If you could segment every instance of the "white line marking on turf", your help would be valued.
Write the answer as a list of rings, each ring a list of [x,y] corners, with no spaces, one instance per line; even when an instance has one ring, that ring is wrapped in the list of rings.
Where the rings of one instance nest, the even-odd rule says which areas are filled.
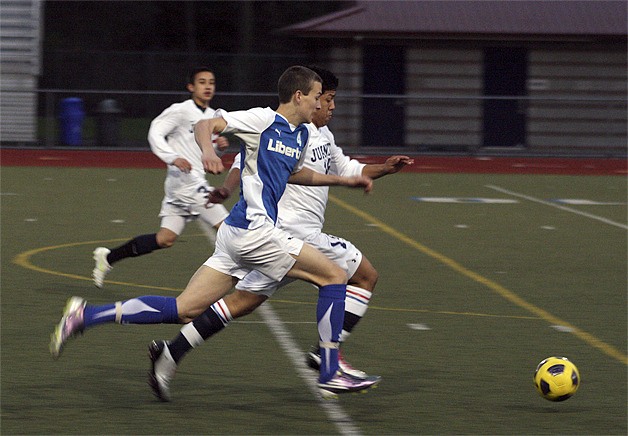
[[[529,196],[515,192],[493,185],[485,185],[485,187],[507,194],[534,202],[553,207],[562,210],[583,216],[611,225],[624,229],[628,230],[628,226],[602,217],[584,212],[561,205],[538,199],[534,197]]]
[[[304,354],[300,349],[290,333],[286,328],[284,324],[272,308],[269,302],[265,302],[256,310],[261,316],[269,329],[276,339],[283,350],[290,359],[298,374],[305,382],[311,392],[313,393],[331,421],[335,424],[340,434],[347,435],[357,435],[361,434],[359,429],[348,415],[343,410],[337,401],[323,400],[318,389],[315,373],[307,367],[304,361]]]
[[[232,323],[253,324],[268,324],[264,321],[241,321],[237,319],[233,321],[230,322]],[[287,321],[282,323],[285,325],[286,324],[316,324],[316,322],[312,321],[300,321],[302,322],[294,321]]]
[[[518,203],[518,200],[508,199],[482,198],[451,197],[411,197],[411,199],[417,201],[421,202],[436,203],[478,204],[511,204]]]
[[[565,332],[570,333],[568,332],[573,332],[573,328],[567,326],[559,325],[552,325],[550,327],[560,332]]]
[[[425,324],[419,323],[415,323],[413,324],[407,324],[407,325],[410,329],[422,331],[431,330],[431,328]]]
[[[596,201],[585,199],[551,199],[550,201],[557,203],[575,205],[608,205],[612,206],[617,205],[624,205],[627,203],[615,202],[604,202]]]

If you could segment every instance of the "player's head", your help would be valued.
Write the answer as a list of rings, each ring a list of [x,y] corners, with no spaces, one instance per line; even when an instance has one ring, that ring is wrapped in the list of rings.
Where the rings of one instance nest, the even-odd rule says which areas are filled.
[[[305,122],[311,122],[315,111],[320,108],[319,98],[320,98],[322,86],[322,79],[312,70],[303,66],[292,66],[285,71],[280,77],[278,81],[278,93],[280,106],[290,106],[290,111],[294,116],[293,121],[299,124]]]
[[[328,124],[332,117],[335,106],[335,96],[339,81],[337,77],[330,71],[317,66],[309,66],[308,68],[317,73],[322,80],[322,94],[320,100],[320,104],[321,108],[314,113],[312,122],[319,128]]]
[[[285,70],[280,77],[278,81],[278,92],[280,104],[289,103],[295,93],[299,91],[304,95],[309,95],[311,91],[315,91],[315,85],[317,82],[322,85],[322,79],[315,72],[308,68],[301,66],[293,66]]]
[[[202,66],[193,69],[188,76],[187,90],[192,94],[192,98],[196,104],[202,107],[207,107],[210,101],[215,94],[216,84],[215,76],[212,70],[207,67]]]

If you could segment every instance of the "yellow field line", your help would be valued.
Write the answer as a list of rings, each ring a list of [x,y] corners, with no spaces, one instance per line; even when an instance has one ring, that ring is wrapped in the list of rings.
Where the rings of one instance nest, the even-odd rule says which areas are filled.
[[[51,270],[37,266],[30,262],[30,258],[35,255],[44,252],[57,249],[77,246],[82,245],[98,245],[110,242],[118,242],[127,240],[129,238],[124,238],[120,239],[116,239],[96,241],[87,241],[63,244],[53,246],[43,247],[26,251],[19,254],[13,259],[13,263],[25,268],[43,273],[79,280],[88,281],[92,282],[92,278],[78,275]],[[138,284],[107,280],[107,283],[125,286],[129,286],[152,289],[181,292],[181,289]]]
[[[471,312],[440,311],[424,309],[392,308],[370,305],[368,307],[369,311],[374,310],[398,312],[419,313],[425,313],[446,315],[467,316],[479,317],[496,318],[520,319],[533,320],[538,320],[540,317],[532,316],[504,315],[483,313]],[[277,299],[273,298],[273,303],[295,304],[304,305],[316,305],[316,302],[307,302],[288,300]]]
[[[24,268],[47,274],[54,275],[79,280],[92,282],[92,278],[83,276],[46,269],[33,264],[30,259],[33,256],[40,253],[57,249],[85,245],[99,245],[107,243],[124,241],[129,238],[121,238],[102,241],[85,241],[38,248],[23,252],[17,255],[13,260],[14,263]],[[465,316],[506,318],[525,319],[539,319],[538,317],[507,315],[501,315],[481,313],[445,311],[433,311],[425,309],[389,308],[370,305],[368,309],[373,310],[392,311],[422,313],[430,313]],[[183,289],[116,281],[111,280],[107,280],[107,284],[112,284],[123,286],[161,290],[171,292],[182,292]],[[286,304],[315,305],[316,303],[277,299],[273,299],[273,302]],[[204,236],[203,234],[190,236]]]
[[[403,234],[363,211],[358,209],[330,194],[329,200],[366,221],[377,226],[384,232],[425,254],[441,262],[460,274],[469,278],[487,287],[507,300],[554,325],[560,325],[569,328],[571,333],[589,345],[618,360],[623,363],[628,365],[628,357],[614,347],[598,339],[592,335],[538,307],[526,301],[511,291],[491,280],[466,268],[452,259],[439,253]]]
[[[495,282],[476,273],[464,267],[458,263],[401,233],[365,212],[354,207],[330,194],[329,199],[337,205],[360,217],[366,221],[377,226],[384,232],[390,235],[423,253],[443,263],[459,273],[470,278],[475,281],[484,285],[509,301],[542,319],[552,324],[565,326],[571,330],[570,332],[588,344],[600,350],[606,354],[628,365],[628,357],[612,346],[603,342],[592,335],[532,304],[524,300],[511,291]],[[118,242],[127,240],[128,238],[78,242],[38,248],[20,253],[13,259],[13,263],[25,268],[43,273],[60,276],[83,281],[93,281],[88,277],[55,271],[36,266],[30,262],[30,258],[35,255],[46,251],[82,245],[98,245],[110,242]],[[181,289],[106,280],[111,284],[175,292],[181,292]],[[394,311],[399,309],[372,307],[372,309]],[[482,314],[467,313],[467,315],[481,316]],[[453,312],[437,312],[439,313],[456,314]]]

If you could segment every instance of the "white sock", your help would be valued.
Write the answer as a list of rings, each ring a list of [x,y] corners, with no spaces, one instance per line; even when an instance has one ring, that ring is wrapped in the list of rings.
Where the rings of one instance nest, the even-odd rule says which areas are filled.
[[[354,325],[363,317],[368,307],[372,294],[371,292],[353,285],[347,285],[347,288],[345,302],[345,313],[353,314],[355,319]],[[344,342],[350,334],[350,331],[348,331],[343,328],[340,338],[340,342]]]

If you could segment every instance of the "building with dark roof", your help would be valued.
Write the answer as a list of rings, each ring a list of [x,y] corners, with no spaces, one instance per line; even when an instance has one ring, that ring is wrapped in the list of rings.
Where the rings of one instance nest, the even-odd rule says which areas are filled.
[[[399,146],[405,149],[478,152],[484,150],[519,151],[534,153],[572,153],[579,152],[609,154],[626,153],[626,69],[627,3],[623,1],[444,1],[356,1],[343,10],[284,28],[282,32],[301,37],[321,39],[320,57],[340,78],[339,105],[332,125],[340,144],[371,147]]]

